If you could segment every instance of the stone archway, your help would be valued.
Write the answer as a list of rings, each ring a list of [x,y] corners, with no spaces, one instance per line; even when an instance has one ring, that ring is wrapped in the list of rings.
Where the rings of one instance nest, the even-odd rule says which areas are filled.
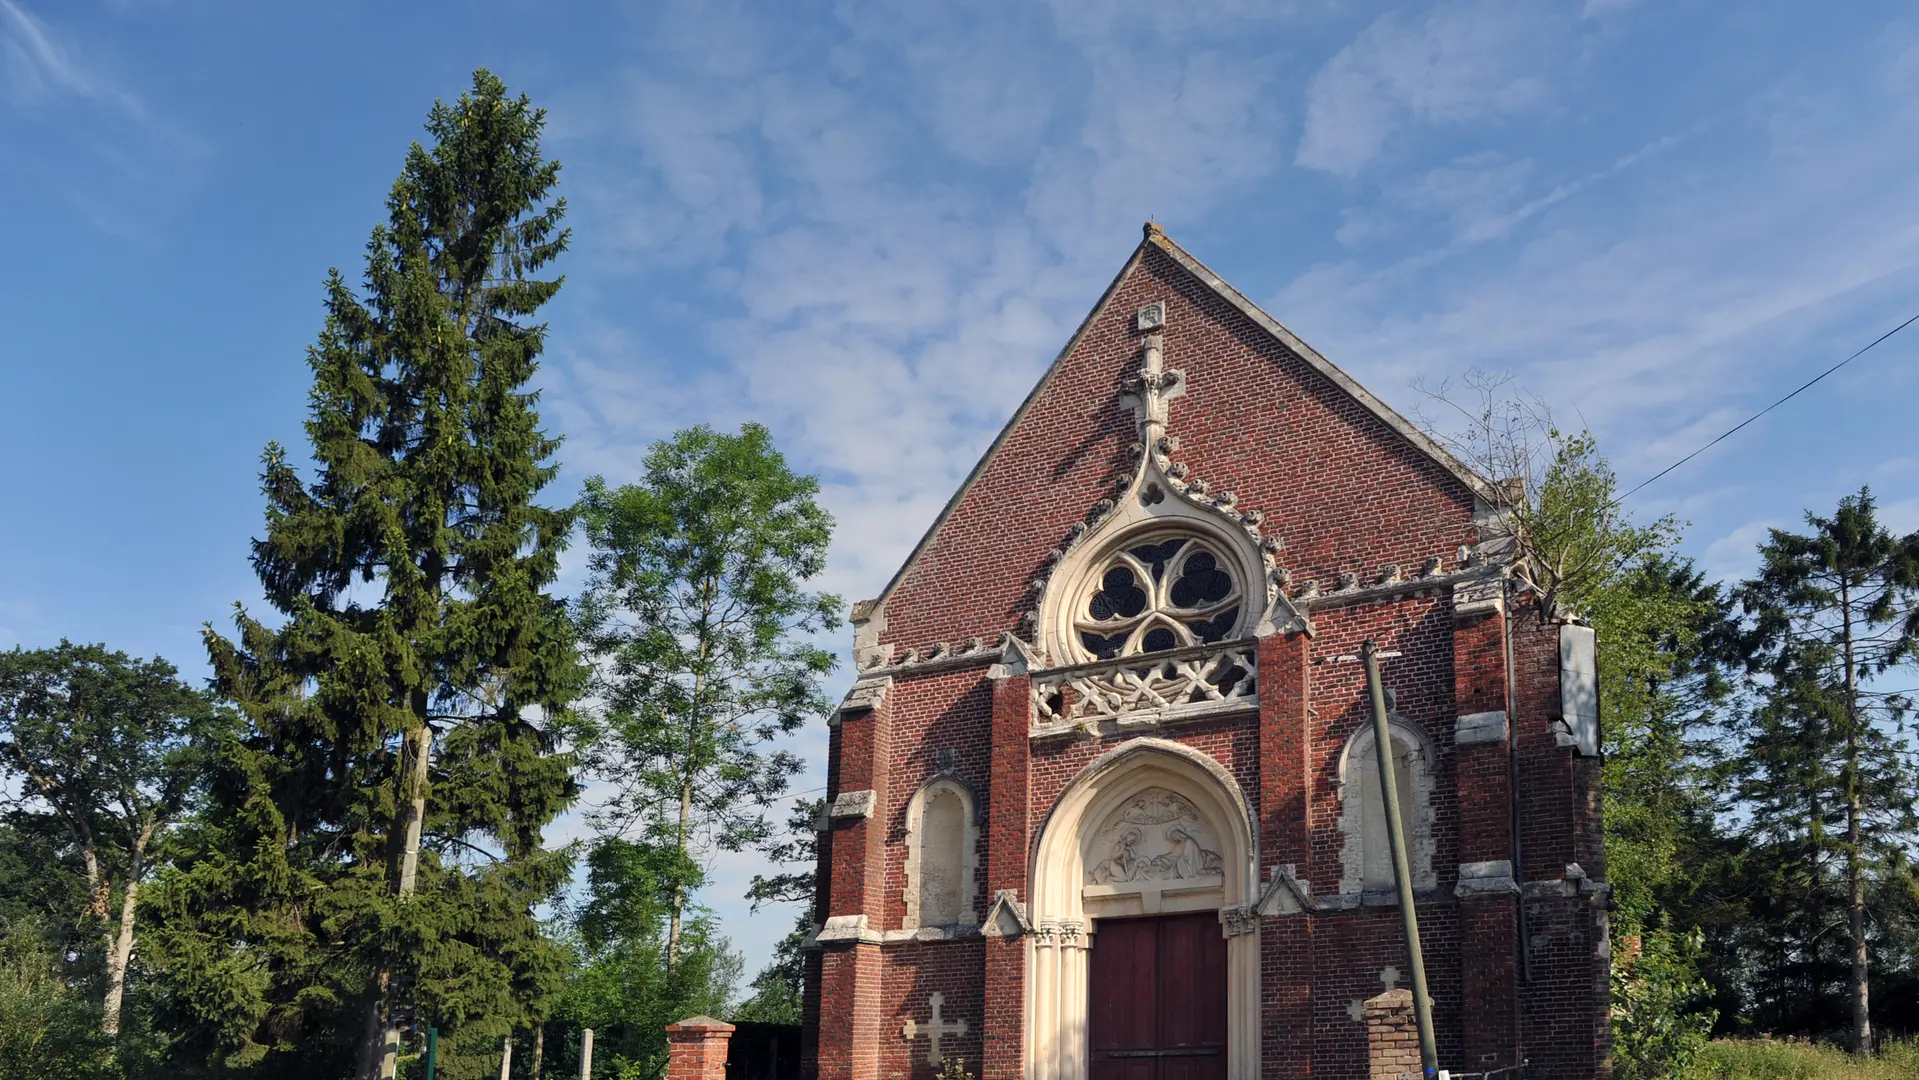
[[[1216,910],[1227,942],[1228,1078],[1254,1080],[1259,1076],[1259,920],[1250,912],[1257,888],[1257,857],[1253,814],[1237,782],[1219,763],[1197,750],[1166,740],[1139,737],[1093,760],[1064,790],[1042,826],[1033,859],[1025,1011],[1027,1080],[1087,1080],[1087,952],[1102,917]]]

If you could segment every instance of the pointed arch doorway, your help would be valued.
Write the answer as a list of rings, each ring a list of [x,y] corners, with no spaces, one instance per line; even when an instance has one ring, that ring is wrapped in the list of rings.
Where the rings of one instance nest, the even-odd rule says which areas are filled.
[[[1050,811],[1034,853],[1025,1015],[1027,1080],[1254,1080],[1259,1074],[1259,920],[1249,912],[1256,866],[1251,809],[1232,775],[1206,754],[1169,740],[1138,737],[1095,759],[1071,782]],[[1212,1002],[1203,1019],[1190,1008],[1196,999]],[[1136,987],[1131,996],[1112,996],[1122,982]],[[1150,1041],[1135,1027],[1151,1022]]]

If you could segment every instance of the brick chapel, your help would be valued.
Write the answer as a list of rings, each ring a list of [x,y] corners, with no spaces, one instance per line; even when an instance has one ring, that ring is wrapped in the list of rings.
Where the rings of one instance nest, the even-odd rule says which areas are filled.
[[[1230,1080],[1418,1076],[1407,971],[1359,647],[1369,637],[1382,649],[1395,763],[1442,1066],[1454,1072],[1587,1079],[1609,1074],[1607,900],[1600,824],[1591,631],[1539,607],[1515,558],[1495,489],[1149,224],[1142,243],[880,596],[854,606],[856,683],[833,717],[802,1055],[806,1080],[926,1080],[953,1059],[982,1080]]]

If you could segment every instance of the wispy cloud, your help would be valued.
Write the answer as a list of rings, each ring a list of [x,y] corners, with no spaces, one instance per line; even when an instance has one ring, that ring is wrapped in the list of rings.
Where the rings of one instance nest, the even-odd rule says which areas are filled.
[[[1305,123],[1296,154],[1297,164],[1342,176],[1354,176],[1378,158],[1395,132],[1412,123],[1452,124],[1498,119],[1536,111],[1553,102],[1552,64],[1563,52],[1564,26],[1545,5],[1505,0],[1452,0],[1413,20],[1393,11],[1379,17],[1317,72],[1307,92]]]
[[[143,219],[163,197],[185,182],[206,150],[199,138],[159,114],[109,72],[79,56],[79,50],[17,0],[0,0],[0,110],[0,131],[35,147],[34,155],[13,159],[9,170],[40,177],[42,185],[103,231],[127,237],[146,236]]]

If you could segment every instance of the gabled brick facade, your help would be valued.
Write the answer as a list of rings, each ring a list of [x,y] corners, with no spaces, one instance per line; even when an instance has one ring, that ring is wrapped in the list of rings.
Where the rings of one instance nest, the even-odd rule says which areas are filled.
[[[1606,895],[1594,758],[1580,757],[1560,721],[1558,628],[1508,583],[1487,486],[1150,226],[1138,250],[883,595],[855,608],[860,682],[833,721],[817,903],[818,941],[807,971],[805,1069],[809,1080],[928,1080],[935,1047],[986,1080],[1083,1078],[1078,1036],[1056,1032],[1087,992],[1076,956],[1118,904],[1199,903],[1210,888],[1235,951],[1232,1076],[1362,1078],[1395,1035],[1367,1027],[1407,960],[1397,912],[1384,895],[1358,887],[1344,772],[1348,742],[1367,720],[1361,666],[1346,661],[1368,637],[1395,654],[1384,667],[1396,719],[1429,775],[1428,809],[1418,828],[1431,873],[1418,905],[1443,1067],[1472,1074],[1532,1062],[1534,1077],[1593,1078],[1608,1074]],[[1126,515],[1171,512],[1243,552],[1245,611],[1233,640],[1182,648],[1166,668],[1201,672],[1176,705],[1106,715],[1088,704],[1089,687],[1132,677],[1072,652],[1054,628],[1092,562],[1124,534]],[[1164,775],[1219,796],[1200,807],[1218,868],[1156,862],[1162,882],[1103,889],[1094,885],[1092,840],[1046,838],[1150,749]],[[963,784],[977,806],[977,860],[959,924],[907,928],[908,802],[935,775]],[[1039,864],[1041,851],[1073,851],[1074,870]]]

